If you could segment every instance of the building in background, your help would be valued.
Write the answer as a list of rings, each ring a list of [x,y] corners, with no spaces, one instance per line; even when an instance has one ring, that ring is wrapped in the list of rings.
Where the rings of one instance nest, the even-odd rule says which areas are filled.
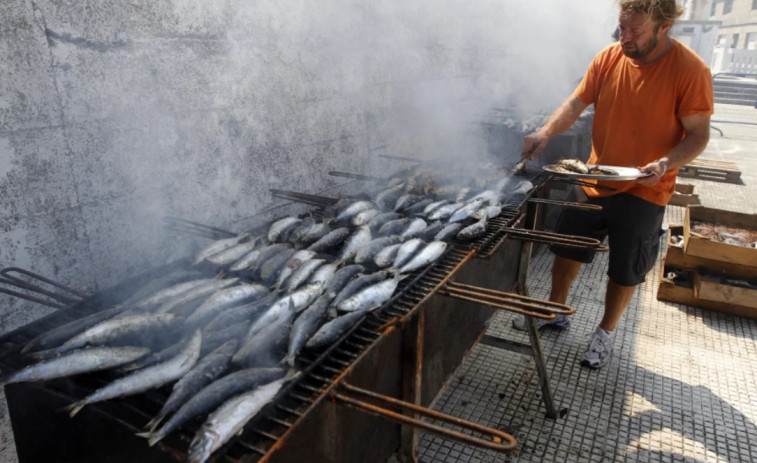
[[[693,49],[709,64],[714,78],[715,112],[711,121],[757,125],[757,0],[685,0],[683,4],[685,9],[684,20],[677,24],[673,32],[678,39],[686,43]]]
[[[677,21],[672,30],[672,33],[675,38],[686,45],[697,53],[704,61],[712,66],[713,61],[715,58],[715,50],[719,33],[720,21],[688,19]]]
[[[748,75],[757,75],[757,0],[689,0],[684,3],[687,19],[695,21],[708,21],[719,24],[710,61],[713,74],[720,73],[730,73]]]
[[[688,20],[692,20],[696,19],[700,20],[709,19],[711,7],[713,0],[683,0],[684,16],[680,19]]]

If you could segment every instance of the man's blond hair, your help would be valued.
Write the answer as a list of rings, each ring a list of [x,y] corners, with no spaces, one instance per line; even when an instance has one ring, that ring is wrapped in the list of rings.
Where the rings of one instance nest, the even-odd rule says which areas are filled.
[[[676,0],[619,0],[620,8],[620,13],[622,17],[628,17],[636,13],[640,13],[646,16],[655,23],[659,25],[665,23],[673,24],[675,20],[683,14],[683,7],[677,4]]]

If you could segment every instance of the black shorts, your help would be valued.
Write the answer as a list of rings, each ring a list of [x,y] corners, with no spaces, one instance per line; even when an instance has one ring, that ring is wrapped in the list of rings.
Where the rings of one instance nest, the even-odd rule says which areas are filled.
[[[603,241],[607,236],[609,248],[609,266],[607,275],[614,283],[624,286],[635,286],[645,281],[645,276],[653,267],[657,257],[665,208],[629,194],[623,193],[599,198],[583,198],[585,202],[602,206],[602,211],[592,211],[569,208],[562,209],[556,225],[556,233],[589,237]],[[585,250],[552,246],[551,250],[555,255],[588,264],[593,261],[596,251]]]

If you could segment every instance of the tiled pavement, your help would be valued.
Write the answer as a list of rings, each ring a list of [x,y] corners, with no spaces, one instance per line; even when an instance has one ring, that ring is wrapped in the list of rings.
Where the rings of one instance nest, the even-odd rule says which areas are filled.
[[[757,321],[725,315],[656,300],[657,269],[639,289],[618,329],[615,355],[609,366],[597,371],[580,367],[579,360],[601,315],[606,260],[599,260],[584,269],[568,304],[578,309],[572,327],[565,332],[543,331],[541,338],[553,393],[559,408],[568,408],[567,416],[554,420],[546,419],[533,359],[487,346],[476,347],[436,406],[443,411],[510,432],[518,439],[520,450],[511,455],[475,449],[425,436],[421,443],[421,461],[541,462],[546,461],[648,461],[757,462],[757,385]],[[546,298],[549,290],[547,276],[552,258],[547,251],[534,258],[532,270],[531,296]],[[527,337],[511,328],[512,315],[504,313],[494,317],[489,334],[527,342]]]
[[[610,364],[598,371],[581,367],[579,361],[602,314],[607,255],[600,255],[592,265],[584,265],[567,303],[578,310],[569,331],[543,330],[541,339],[553,394],[559,408],[568,408],[567,416],[554,420],[546,418],[534,362],[530,357],[482,345],[475,347],[438,398],[435,407],[447,413],[507,431],[516,437],[520,448],[510,455],[479,449],[429,435],[422,435],[419,449],[421,462],[757,462],[757,320],[751,319],[656,300],[661,260],[640,286],[619,325],[615,343],[616,353]],[[693,184],[704,206],[749,213],[757,213],[757,127],[722,123],[723,137],[713,131],[711,142],[702,158],[736,162],[742,172],[742,185],[681,178],[679,182]],[[529,277],[530,296],[547,299],[552,255],[546,250],[534,254]],[[489,334],[527,343],[528,336],[511,328],[512,313],[500,312],[492,319]],[[666,214],[666,224],[682,223],[685,209],[669,205]],[[661,239],[661,258],[665,250],[666,233]]]

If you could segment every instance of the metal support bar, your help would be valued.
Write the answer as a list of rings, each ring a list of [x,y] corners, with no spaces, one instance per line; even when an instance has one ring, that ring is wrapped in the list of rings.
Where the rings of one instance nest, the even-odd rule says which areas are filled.
[[[557,419],[558,413],[550,385],[549,378],[544,359],[539,333],[531,316],[525,316],[527,330],[532,353],[535,363],[541,389],[547,417],[551,419]],[[533,243],[529,241],[524,241],[522,246],[519,264],[518,279],[517,285],[521,293],[525,296],[529,295],[527,284]],[[525,227],[532,230],[536,227],[537,219],[541,209],[540,203],[531,203],[527,205],[526,222]]]
[[[432,160],[415,158],[393,155],[383,154],[379,154],[378,156],[386,159],[411,162],[420,164],[425,163],[429,163],[433,162]]]
[[[164,219],[166,223],[166,228],[173,231],[192,235],[210,239],[217,239],[228,238],[238,236],[238,234],[230,231],[215,227],[206,225],[197,222],[169,216]]]
[[[566,305],[529,297],[518,294],[454,282],[447,282],[438,292],[439,294],[484,305],[495,308],[523,314],[551,321],[557,315],[571,315],[575,313],[575,309]]]
[[[339,171],[329,171],[328,174],[332,176],[339,177],[348,178],[358,180],[373,181],[384,182],[389,179],[382,177],[370,176],[366,175],[347,172]]]
[[[528,242],[537,242],[560,247],[576,248],[581,249],[589,249],[597,251],[608,251],[609,248],[596,239],[574,235],[565,235],[541,230],[510,228],[505,228],[506,236],[510,238],[522,240]]]
[[[422,388],[423,354],[425,315],[425,306],[420,306],[413,323],[408,324],[403,332],[403,357],[402,388],[402,400],[417,405],[421,404]],[[399,460],[403,462],[418,462],[417,448],[419,439],[417,427],[409,426],[401,426]],[[416,415],[411,410],[404,413],[411,418],[417,419]]]
[[[547,417],[554,419],[565,414],[566,410],[558,412],[552,394],[545,362],[538,332],[533,321],[534,318],[547,319],[553,319],[556,314],[570,315],[576,311],[572,307],[548,301],[543,301],[525,296],[450,282],[446,286],[438,291],[439,294],[481,304],[499,309],[523,314],[526,318],[527,329],[529,336],[529,344],[516,343],[502,338],[486,335],[481,339],[483,344],[512,351],[518,353],[532,356],[535,362],[546,410]],[[521,286],[520,291],[527,293],[524,283],[525,278],[515,284]]]
[[[337,198],[333,198],[317,195],[297,192],[289,190],[273,189],[269,189],[273,197],[298,202],[309,205],[324,208],[335,204],[339,201]]]
[[[546,416],[551,419],[556,419],[560,416],[564,416],[567,412],[567,408],[558,413],[555,401],[551,389],[542,347],[539,334],[532,317],[526,316],[526,325],[530,344],[539,380],[540,386],[542,390],[543,399],[546,410]]]
[[[553,174],[552,181],[554,181],[581,186],[586,186],[601,190],[610,191],[617,191],[617,189],[609,186],[597,184],[598,183],[587,181],[572,177],[568,177],[557,174]]]
[[[532,355],[532,350],[529,344],[519,342],[506,339],[490,335],[485,335],[481,338],[480,343],[488,346],[498,348],[525,355]]]
[[[353,386],[340,380],[337,390],[333,392],[332,398],[347,406],[368,413],[465,443],[503,452],[514,451],[517,447],[517,442],[514,437],[505,432],[423,407]],[[478,437],[434,424],[428,420],[444,422],[460,428],[480,434],[485,437]],[[352,397],[361,396],[371,400],[376,403],[369,403]],[[407,412],[420,416],[422,419],[409,417]],[[384,407],[398,409],[404,413],[399,413]]]
[[[7,285],[41,295],[57,301],[55,302],[39,298],[28,294],[10,290],[0,287],[0,292],[23,299],[55,308],[62,308],[81,301],[89,296],[85,293],[71,288],[30,271],[17,267],[8,267],[0,270],[0,284]],[[33,283],[35,280],[56,288],[61,291],[56,292],[45,289],[38,283]],[[27,279],[23,279],[15,276],[11,276],[11,273],[24,275]]]
[[[529,200],[529,203],[550,205],[568,208],[596,211],[601,211],[603,206],[592,204],[555,200],[540,198],[533,198]]]
[[[66,308],[67,304],[60,304],[47,300],[26,294],[11,290],[0,287],[0,292],[5,294],[29,301],[33,302],[53,308],[58,309]],[[0,283],[11,284],[5,280],[0,279]]]
[[[539,336],[532,317],[526,317],[526,324],[529,337],[529,342],[528,344],[489,335],[485,335],[481,340],[481,344],[492,347],[506,350],[524,355],[532,356],[534,359],[540,384],[543,394],[546,412],[546,416],[551,419],[556,419],[559,417],[564,417],[567,412],[567,407],[558,411],[550,387]]]
[[[526,242],[533,242],[545,244],[552,246],[564,247],[597,251],[608,251],[609,248],[596,239],[582,236],[561,234],[547,231],[534,229],[536,225],[531,225],[524,228],[518,227],[523,219],[522,216],[509,226],[503,226],[498,229],[496,233],[495,244],[491,246],[484,252],[477,254],[477,258],[490,259],[503,243],[507,239],[514,239]],[[544,202],[541,201],[529,201],[528,205],[537,207]],[[575,203],[564,203],[570,207],[574,207]],[[588,207],[587,210],[598,210],[593,207]]]
[[[533,239],[526,239],[522,243],[517,272],[516,290],[521,294],[506,293],[490,289],[449,282],[440,290],[439,294],[479,303],[492,307],[522,314],[525,316],[529,341],[527,345],[488,335],[484,336],[481,342],[487,345],[527,355],[531,355],[535,361],[547,417],[553,419],[564,416],[567,412],[567,408],[558,412],[551,390],[539,334],[534,323],[534,317],[542,319],[554,319],[555,314],[572,315],[576,310],[563,304],[535,299],[528,296],[527,282],[532,251]],[[540,202],[529,202],[522,235],[527,236],[534,233],[540,206]],[[595,246],[600,243],[594,239],[594,243],[584,242],[581,246]]]

